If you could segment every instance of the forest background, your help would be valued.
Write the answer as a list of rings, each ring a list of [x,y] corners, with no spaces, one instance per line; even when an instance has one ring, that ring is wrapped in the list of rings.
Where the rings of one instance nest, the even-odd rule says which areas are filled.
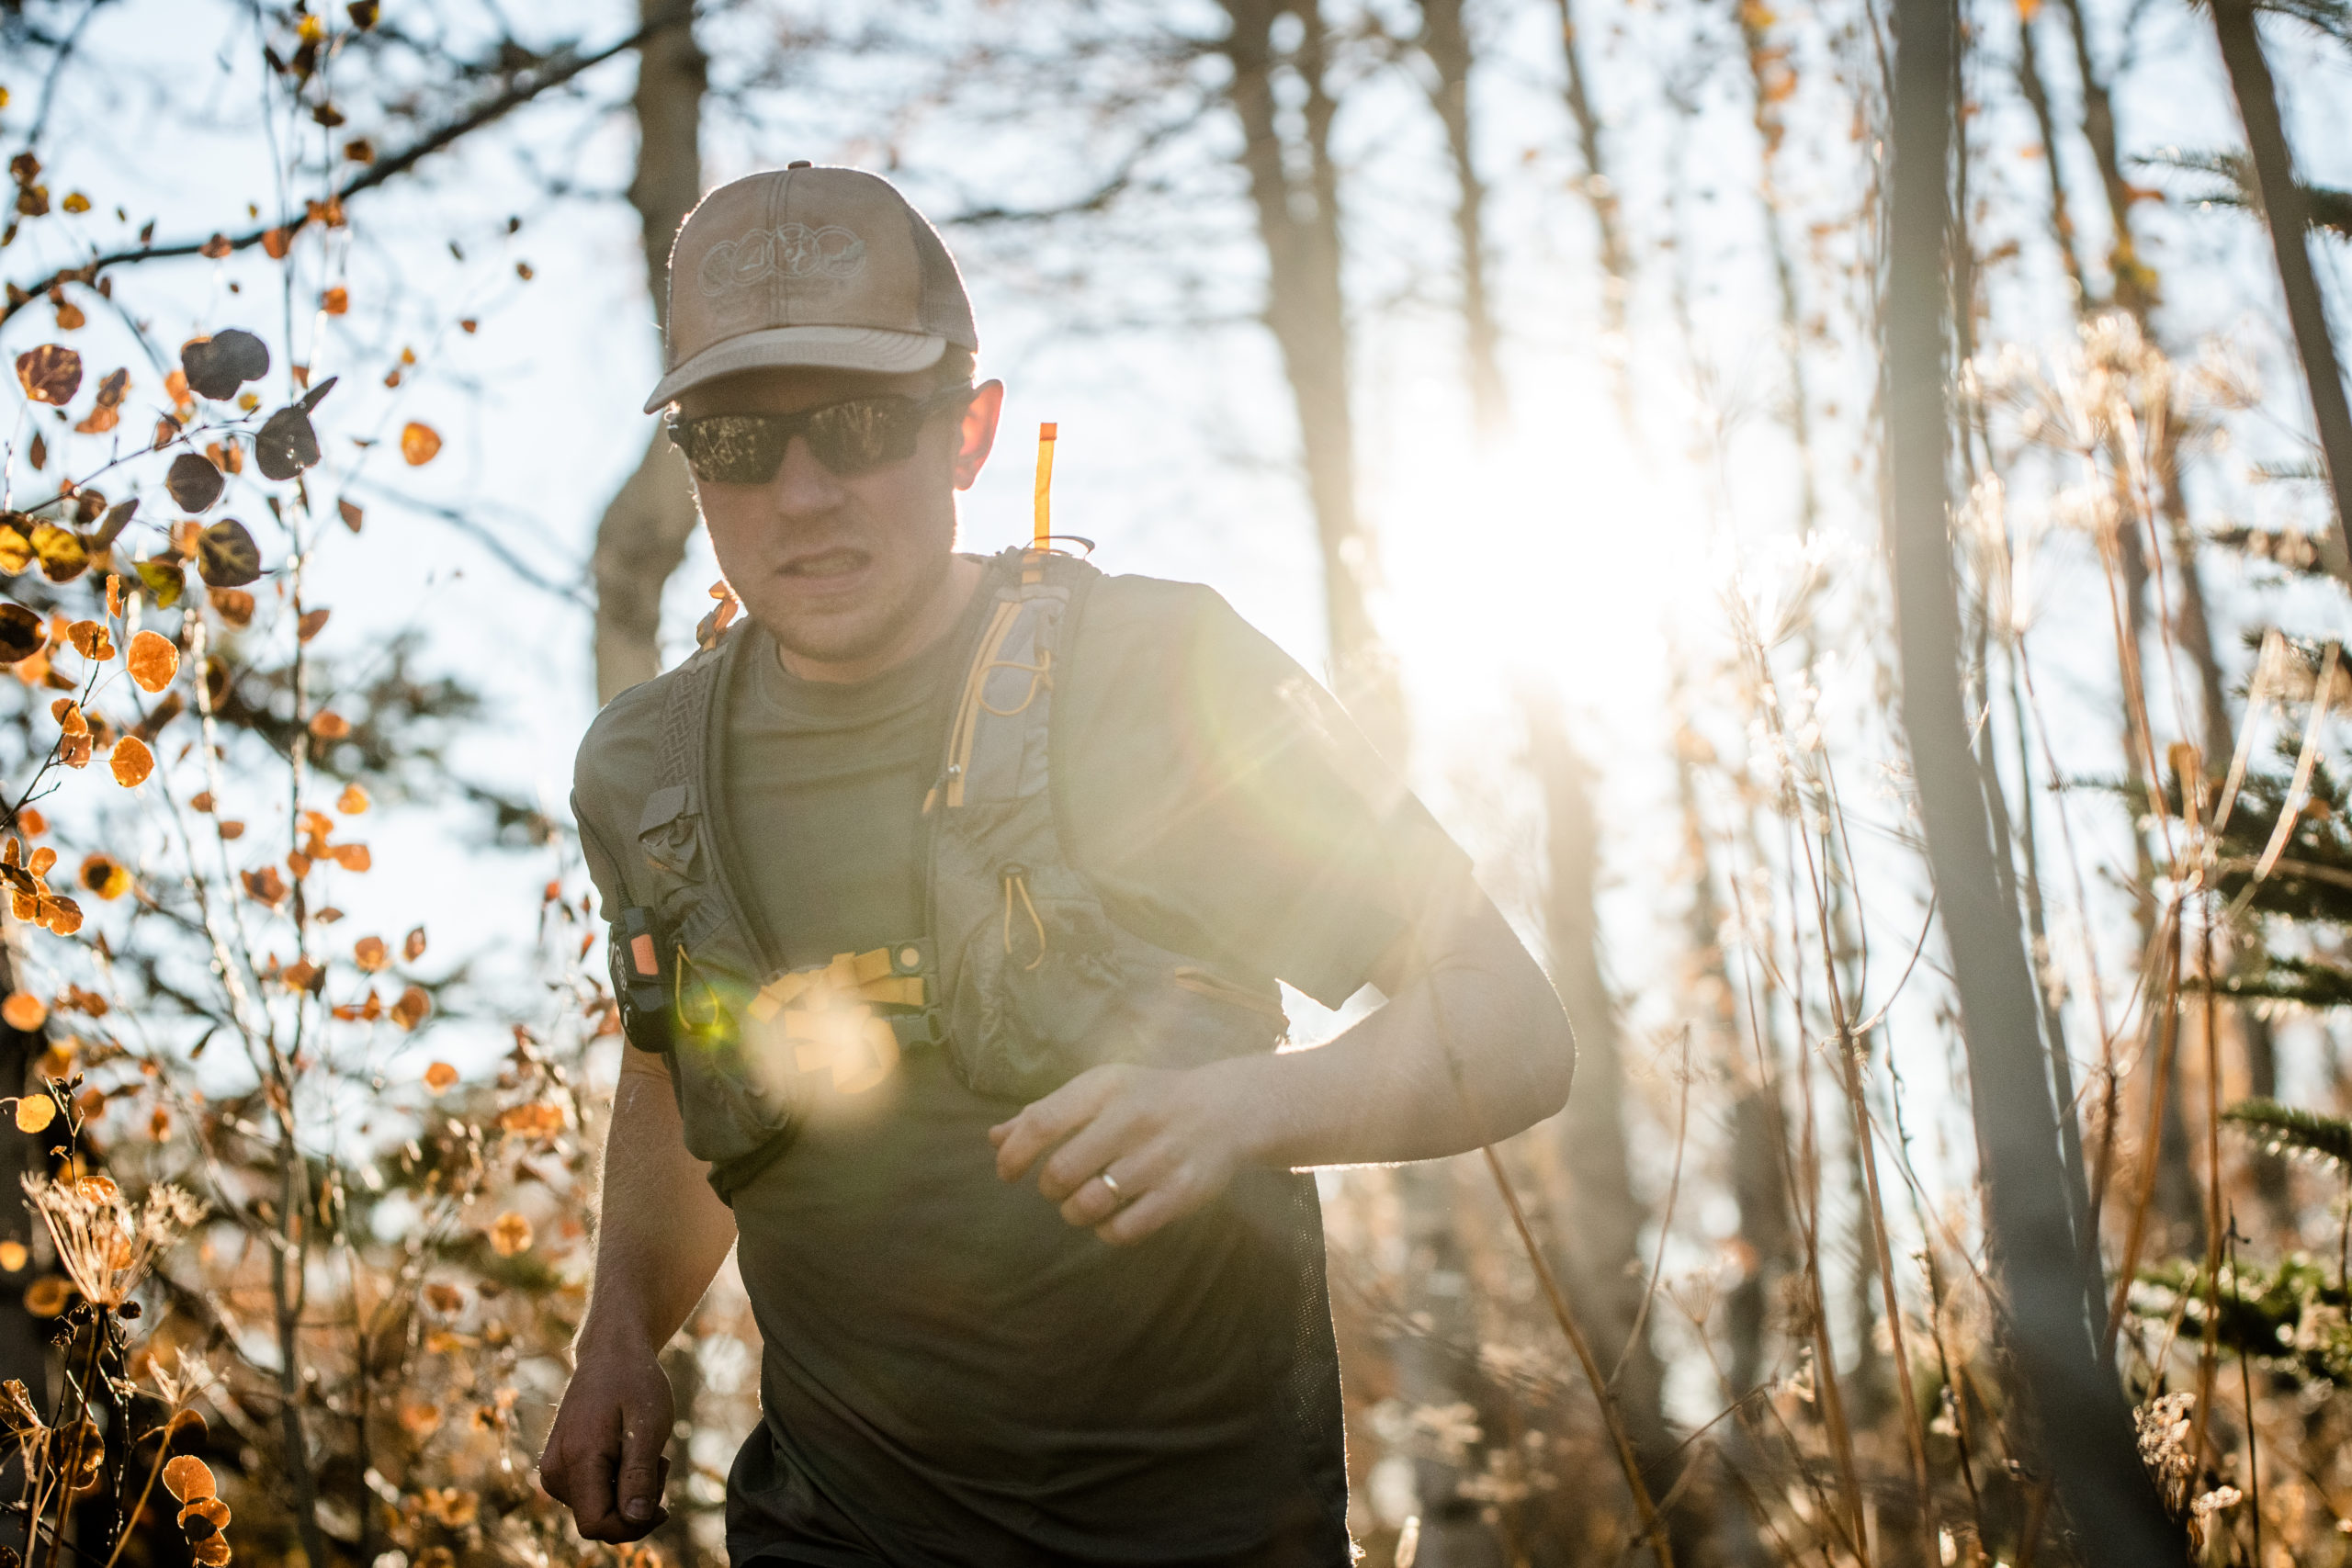
[[[2340,1562],[2352,1552],[2343,1033],[2352,862],[2338,725],[2352,434],[2327,319],[2343,320],[2352,19],[2330,0],[1702,3],[1697,0],[1087,0],[285,6],[10,0],[0,7],[8,413],[0,624],[11,911],[0,1032],[32,1202],[0,1240],[0,1416],[17,1440],[13,1548],[46,1561],[587,1562],[529,1475],[580,1310],[614,1026],[562,794],[595,701],[683,656],[716,576],[672,455],[634,411],[658,360],[658,255],[701,189],[798,156],[885,172],[943,225],[977,300],[986,372],[1011,383],[1007,441],[964,512],[971,548],[1027,536],[1031,427],[1059,423],[1055,520],[1109,568],[1209,581],[1334,684],[1464,845],[1560,986],[1583,1047],[1569,1110],[1487,1157],[1323,1178],[1360,1538],[1374,1563]],[[664,1359],[681,1395],[662,1559],[717,1562],[723,1471],[755,1414],[756,1348],[738,1291],[718,1289]],[[1296,1040],[1335,1022],[1293,995]]]

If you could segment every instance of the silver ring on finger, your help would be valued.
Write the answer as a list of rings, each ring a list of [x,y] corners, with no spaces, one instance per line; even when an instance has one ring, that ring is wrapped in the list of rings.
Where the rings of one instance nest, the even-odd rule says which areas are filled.
[[[1107,1169],[1099,1173],[1097,1178],[1115,1200],[1123,1206],[1128,1200],[1128,1196]]]

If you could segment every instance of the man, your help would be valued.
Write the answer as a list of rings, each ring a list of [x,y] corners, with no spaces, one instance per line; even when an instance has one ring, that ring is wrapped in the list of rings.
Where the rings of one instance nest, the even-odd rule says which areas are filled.
[[[574,806],[607,919],[628,1040],[609,1137],[593,1297],[540,1474],[591,1540],[630,1541],[658,1526],[674,1407],[657,1359],[733,1245],[763,1337],[762,1415],[729,1477],[727,1537],[732,1561],[837,1565],[1131,1562],[1335,1567],[1350,1561],[1339,1387],[1310,1168],[1440,1157],[1511,1134],[1562,1105],[1574,1050],[1557,999],[1449,843],[1316,684],[1205,588],[1099,573],[1059,554],[958,555],[955,501],[990,455],[1004,388],[970,382],[978,342],[959,276],[934,231],[884,180],[799,163],[722,186],[690,214],[673,247],[666,371],[647,409],[669,407],[719,563],[746,615],[684,665],[609,704],[581,747]],[[1318,1049],[1283,1052],[1279,978],[1334,1007],[1368,983],[1388,999]]]

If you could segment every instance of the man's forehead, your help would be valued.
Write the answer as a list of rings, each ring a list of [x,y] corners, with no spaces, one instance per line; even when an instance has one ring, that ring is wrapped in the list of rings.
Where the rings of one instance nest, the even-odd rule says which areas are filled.
[[[786,367],[749,370],[691,389],[680,397],[681,411],[689,418],[717,412],[789,412],[849,398],[889,393],[919,395],[929,389],[933,378],[928,372],[890,375],[819,367]]]

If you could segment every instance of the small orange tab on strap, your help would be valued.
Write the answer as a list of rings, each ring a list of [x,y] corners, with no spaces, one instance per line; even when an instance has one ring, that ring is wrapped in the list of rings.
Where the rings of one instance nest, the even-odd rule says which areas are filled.
[[[659,969],[657,953],[651,935],[640,933],[630,940],[629,950],[633,971],[640,976],[650,978],[658,976]]]

